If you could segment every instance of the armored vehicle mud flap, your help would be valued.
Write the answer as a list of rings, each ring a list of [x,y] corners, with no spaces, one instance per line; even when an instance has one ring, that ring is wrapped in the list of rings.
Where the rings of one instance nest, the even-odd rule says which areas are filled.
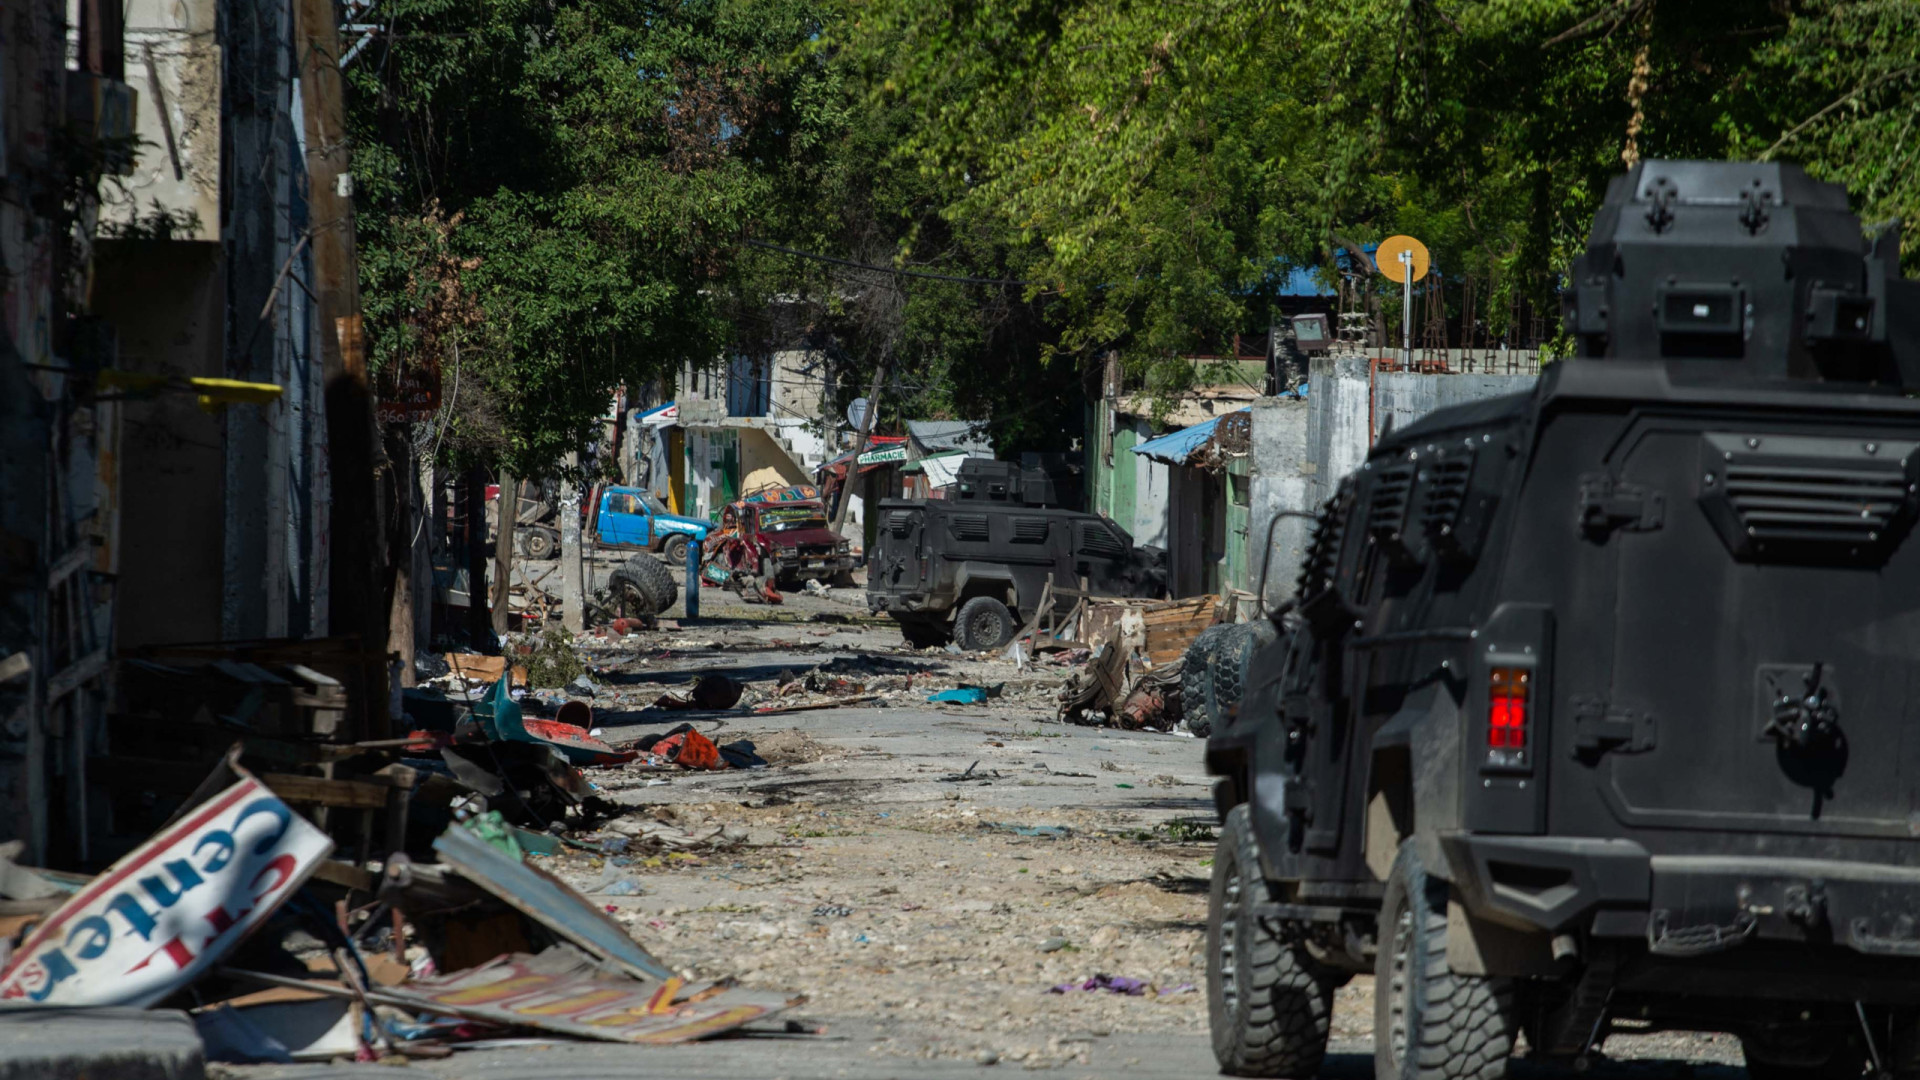
[[[1636,842],[1614,839],[1509,837],[1456,833],[1439,838],[1463,904],[1476,916],[1519,929],[1557,931],[1584,925],[1597,938],[1643,938],[1654,955],[1680,958],[1722,952],[1756,940],[1842,946],[1867,956],[1920,958],[1920,869],[1861,862],[1733,856],[1651,856]]]

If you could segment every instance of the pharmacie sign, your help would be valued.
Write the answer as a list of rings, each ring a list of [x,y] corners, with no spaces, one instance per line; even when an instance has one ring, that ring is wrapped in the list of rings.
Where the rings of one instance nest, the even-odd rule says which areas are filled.
[[[332,849],[332,840],[297,815],[256,778],[242,773],[243,779],[140,846],[76,893],[29,936],[0,975],[0,1008],[28,1006],[150,1006],[196,979],[292,895]]]

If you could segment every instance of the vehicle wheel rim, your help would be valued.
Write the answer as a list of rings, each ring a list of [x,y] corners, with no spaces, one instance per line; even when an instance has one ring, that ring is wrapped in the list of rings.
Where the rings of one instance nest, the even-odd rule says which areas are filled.
[[[1236,968],[1238,917],[1242,888],[1242,878],[1237,864],[1230,864],[1225,871],[1225,881],[1218,947],[1219,980],[1224,1011],[1230,1018],[1238,1013],[1240,999]]]
[[[1388,1005],[1388,1049],[1397,1072],[1404,1063],[1410,1043],[1410,1015],[1412,1007],[1412,983],[1411,960],[1413,929],[1413,913],[1410,908],[1402,908],[1395,921]]]
[[[620,597],[620,617],[631,617],[638,614],[641,607],[639,592],[635,587],[629,584],[623,584]]]
[[[996,640],[998,636],[998,621],[991,612],[983,611],[975,616],[970,626],[970,636],[975,644],[983,644]]]

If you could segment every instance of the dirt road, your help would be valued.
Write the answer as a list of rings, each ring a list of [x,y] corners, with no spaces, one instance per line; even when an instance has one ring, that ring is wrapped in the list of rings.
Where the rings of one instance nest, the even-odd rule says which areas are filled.
[[[771,766],[709,773],[598,770],[594,782],[637,816],[688,826],[716,823],[745,830],[745,845],[717,854],[632,860],[623,866],[578,856],[549,858],[543,864],[613,909],[638,938],[676,969],[806,995],[800,1025],[826,1033],[777,1043],[735,1040],[673,1050],[674,1075],[890,1076],[996,1067],[1069,1070],[1072,1074],[1211,1075],[1202,953],[1215,818],[1197,741],[1182,736],[1066,726],[1053,722],[1053,694],[1071,669],[906,650],[890,625],[865,623],[854,596],[793,596],[771,609],[708,593],[705,620],[585,647],[599,726],[615,745],[688,721],[720,742],[750,739]],[[1371,1073],[1372,979],[1360,976],[1338,993],[1329,1075]],[[780,702],[780,683],[841,679],[881,699],[855,707],[759,716],[744,710]],[[665,712],[641,706],[712,671],[747,683],[742,707],[722,712]],[[1740,1062],[1732,1039],[1614,1039],[1613,1053],[1723,1067]],[[623,1047],[570,1047],[530,1053],[543,1071],[558,1059],[614,1066],[653,1060]],[[928,693],[964,684],[1000,687],[1000,696],[974,708],[928,705]],[[1133,995],[1079,988],[1103,974],[1141,982]],[[510,1071],[516,1054],[485,1059]]]

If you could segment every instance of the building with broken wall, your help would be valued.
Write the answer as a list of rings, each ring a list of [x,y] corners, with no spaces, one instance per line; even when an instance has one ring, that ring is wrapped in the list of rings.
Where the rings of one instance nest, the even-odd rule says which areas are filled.
[[[1436,364],[1426,371],[1395,371],[1393,362],[1357,356],[1313,357],[1308,381],[1289,395],[1234,397],[1225,388],[1211,387],[1176,399],[1170,415],[1217,414],[1157,435],[1145,395],[1120,393],[1112,382],[1095,418],[1095,439],[1088,452],[1092,509],[1126,527],[1138,543],[1166,547],[1173,596],[1237,595],[1248,610],[1262,591],[1268,608],[1290,596],[1312,531],[1311,515],[1333,494],[1341,478],[1361,466],[1378,434],[1440,408],[1529,389],[1537,377],[1537,354],[1515,354],[1508,363],[1476,363],[1471,373]]]
[[[667,504],[675,512],[716,520],[724,505],[755,491],[813,482],[815,470],[836,452],[820,432],[836,423],[824,413],[832,397],[830,366],[823,350],[789,347],[758,356],[739,354],[705,365],[687,364],[676,379],[673,420],[655,425],[665,440],[664,452],[672,470]]]
[[[0,191],[0,253],[6,272],[7,354],[0,359],[0,705],[0,839],[24,839],[29,860],[92,864],[116,854],[110,799],[119,659],[152,648],[349,634],[385,645],[374,514],[331,515],[335,503],[374,507],[372,400],[352,370],[358,353],[352,233],[331,3],[263,6],[218,0],[113,3],[24,0],[6,5],[0,36],[0,144],[6,180]]]

